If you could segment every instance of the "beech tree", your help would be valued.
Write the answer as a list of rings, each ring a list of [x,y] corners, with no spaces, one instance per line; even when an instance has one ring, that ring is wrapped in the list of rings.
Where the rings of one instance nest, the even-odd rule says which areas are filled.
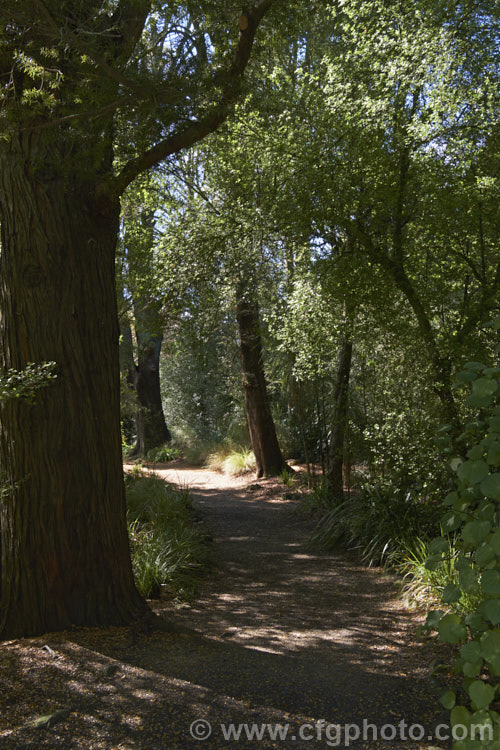
[[[215,0],[200,5],[129,0],[74,2],[3,0],[0,10],[0,175],[1,276],[0,301],[0,369],[22,369],[30,362],[56,361],[58,377],[33,404],[9,401],[2,405],[0,443],[1,468],[11,489],[1,506],[2,564],[0,631],[4,637],[23,636],[76,625],[127,623],[146,610],[133,582],[125,520],[125,505],[120,446],[118,325],[115,286],[115,251],[119,227],[120,197],[136,176],[206,136],[223,122],[239,92],[257,28],[273,0],[263,0],[239,16],[239,35],[236,40],[238,12]],[[116,143],[121,143],[120,158],[116,159]]]

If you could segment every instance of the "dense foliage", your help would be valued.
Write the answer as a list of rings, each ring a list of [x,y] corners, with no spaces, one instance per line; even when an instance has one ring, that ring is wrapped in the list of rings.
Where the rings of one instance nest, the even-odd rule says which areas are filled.
[[[450,689],[441,698],[443,705],[451,710],[451,724],[469,727],[473,724],[491,728],[491,738],[482,740],[481,747],[496,747],[500,738],[500,718],[492,706],[498,695],[498,677],[500,672],[500,521],[498,508],[500,500],[500,368],[487,366],[472,360],[458,376],[460,382],[472,386],[467,402],[473,413],[460,438],[466,452],[460,457],[450,457],[450,467],[454,474],[455,489],[446,496],[445,501],[448,510],[442,519],[443,536],[431,542],[427,567],[431,570],[441,567],[449,552],[449,542],[445,535],[455,535],[457,581],[449,583],[443,590],[442,601],[448,610],[432,610],[427,617],[427,627],[438,630],[441,641],[461,646],[454,665],[456,673],[463,674],[463,694],[457,695]],[[452,441],[447,437],[450,427],[445,425],[438,440],[442,450],[453,454]],[[459,605],[465,594],[473,600],[465,613]],[[453,746],[454,750],[467,750],[471,743],[456,741]],[[500,331],[500,316],[492,326]]]
[[[327,4],[320,15],[301,20],[286,39],[275,35],[267,48],[258,50],[250,69],[251,89],[230,121],[189,155],[157,173],[162,199],[156,206],[158,284],[169,311],[162,356],[162,389],[167,423],[186,441],[219,442],[228,436],[246,445],[234,315],[242,278],[257,291],[265,365],[276,428],[286,454],[326,474],[331,460],[338,358],[345,339],[353,344],[344,446],[344,481],[348,487],[372,486],[405,499],[408,493],[423,503],[439,498],[447,481],[445,467],[432,441],[437,423],[450,421],[457,435],[465,415],[452,389],[453,375],[468,358],[492,358],[492,336],[484,324],[498,305],[499,273],[496,240],[498,233],[498,50],[491,41],[499,21],[491,2],[463,15],[454,8],[422,2],[406,7],[374,2]]]

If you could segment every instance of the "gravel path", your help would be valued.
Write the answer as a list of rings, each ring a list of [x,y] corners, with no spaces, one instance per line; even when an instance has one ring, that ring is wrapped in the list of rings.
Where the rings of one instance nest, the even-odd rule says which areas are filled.
[[[45,748],[67,750],[212,750],[236,748],[298,750],[333,747],[409,750],[447,747],[446,743],[431,739],[432,727],[446,718],[439,714],[427,675],[432,653],[414,637],[419,618],[404,610],[395,594],[394,582],[379,571],[362,567],[344,556],[312,554],[305,546],[312,523],[295,501],[282,498],[286,489],[276,480],[230,479],[217,473],[179,467],[159,471],[168,481],[191,487],[194,500],[215,541],[216,565],[194,605],[179,608],[170,602],[154,606],[172,625],[170,632],[157,631],[131,639],[127,628],[86,629],[4,644],[0,648],[0,685],[4,679],[0,707],[24,705],[25,718],[69,706],[71,715],[48,731],[20,728],[18,711],[0,734],[0,749]],[[264,738],[225,739],[221,725],[248,723],[256,723]],[[194,739],[189,726],[199,720],[211,722],[212,732],[208,739]],[[272,737],[277,725],[289,725],[286,738]],[[354,738],[364,721],[374,725],[359,739]],[[425,737],[417,741],[419,729],[410,725],[425,725]],[[333,726],[356,725],[345,731]],[[201,735],[207,725],[197,725]]]
[[[341,725],[351,723],[363,725],[363,719],[376,724],[424,724],[428,727],[445,717],[436,715],[436,701],[427,679],[430,656],[414,636],[419,619],[405,611],[395,593],[394,580],[344,557],[312,553],[306,547],[312,523],[293,500],[283,500],[283,486],[276,481],[235,480],[204,470],[160,471],[168,481],[189,485],[217,546],[217,572],[193,607],[177,613],[176,620],[201,632],[208,638],[189,658],[182,654],[170,661],[170,673],[242,701]],[[430,744],[427,733],[423,743],[402,742],[406,748],[427,748]],[[384,743],[365,742],[356,747],[384,747]],[[308,740],[303,747],[327,746]],[[296,740],[281,747],[300,747]]]

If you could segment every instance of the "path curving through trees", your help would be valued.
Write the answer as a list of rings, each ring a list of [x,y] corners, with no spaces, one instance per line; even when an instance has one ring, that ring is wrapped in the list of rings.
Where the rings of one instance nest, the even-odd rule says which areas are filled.
[[[436,715],[436,701],[428,679],[430,655],[415,636],[418,619],[402,607],[393,579],[377,570],[361,566],[348,556],[316,554],[307,549],[307,540],[314,523],[278,480],[237,479],[206,470],[179,468],[159,471],[167,481],[190,486],[196,503],[215,540],[216,572],[193,607],[176,612],[176,621],[202,632],[206,639],[190,656],[183,653],[170,661],[170,673],[254,706],[259,705],[316,720],[363,726],[364,720],[379,726],[379,742],[373,742],[369,731],[366,743],[355,743],[355,747],[386,747],[380,740],[381,726],[406,723],[409,727],[414,724],[431,725],[446,718]],[[322,743],[314,741],[279,743],[275,747],[326,747],[324,734]],[[430,742],[428,733],[423,742],[395,742],[409,748],[426,748],[439,742]]]
[[[367,750],[423,750],[448,747],[432,737],[432,726],[445,720],[427,676],[433,653],[414,637],[419,618],[404,610],[395,593],[394,581],[377,570],[364,568],[346,555],[315,554],[306,545],[313,522],[278,479],[229,478],[219,473],[179,466],[157,470],[167,481],[191,488],[195,505],[214,538],[215,568],[207,577],[200,596],[188,607],[164,600],[152,602],[166,628],[137,632],[128,628],[82,629],[0,644],[0,746],[6,750],[35,747],[56,750],[230,750],[243,747],[252,750],[311,750],[315,748],[346,747]],[[58,723],[44,730],[32,728],[27,721],[55,710],[69,709]],[[211,736],[203,738],[210,722]],[[249,740],[245,731],[257,733]]]

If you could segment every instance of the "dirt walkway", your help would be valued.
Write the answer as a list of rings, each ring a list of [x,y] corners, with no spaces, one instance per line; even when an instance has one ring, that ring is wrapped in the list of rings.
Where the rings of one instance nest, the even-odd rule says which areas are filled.
[[[1,648],[21,675],[18,696],[35,691],[26,713],[43,713],[40,689],[52,695],[54,708],[68,705],[73,712],[68,719],[42,734],[13,727],[0,735],[0,748],[28,747],[145,750],[240,748],[277,748],[297,750],[332,747],[420,749],[447,745],[431,739],[431,727],[446,718],[436,713],[436,700],[426,676],[431,655],[415,639],[417,619],[403,610],[390,579],[340,556],[311,554],[305,547],[311,523],[293,500],[283,500],[284,487],[276,480],[231,479],[205,470],[178,468],[159,471],[168,481],[190,486],[196,503],[215,540],[216,566],[199,599],[190,607],[176,608],[172,602],[156,607],[175,627],[172,633],[157,632],[130,640],[124,629],[84,630],[11,644]],[[261,723],[289,725],[287,739],[272,739],[267,729],[262,740],[225,739],[219,724]],[[365,740],[355,741],[356,726],[342,733],[315,724],[321,720],[337,725],[370,723]],[[190,724],[201,719],[212,723],[212,735],[203,741],[191,737]],[[417,741],[419,729],[409,725],[425,725],[425,736]],[[49,645],[53,652],[40,657],[43,645]],[[104,674],[109,663],[116,669],[114,676]],[[42,658],[44,669],[36,668]]]

